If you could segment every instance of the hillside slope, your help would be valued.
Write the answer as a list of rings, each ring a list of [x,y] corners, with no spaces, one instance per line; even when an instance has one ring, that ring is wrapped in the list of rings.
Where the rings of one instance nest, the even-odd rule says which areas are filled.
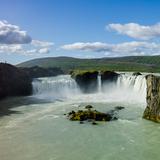
[[[19,67],[29,67],[38,66],[46,68],[58,67],[67,72],[71,70],[78,69],[104,69],[122,71],[132,71],[151,72],[160,72],[160,56],[132,56],[128,57],[124,57],[108,58],[86,59],[82,59],[69,57],[52,57],[36,59],[31,60],[17,65]]]

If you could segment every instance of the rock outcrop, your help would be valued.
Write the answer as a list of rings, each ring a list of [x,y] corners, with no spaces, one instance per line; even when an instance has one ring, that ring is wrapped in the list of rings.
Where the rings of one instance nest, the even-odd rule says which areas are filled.
[[[144,118],[152,121],[159,122],[160,122],[160,77],[152,75],[148,75],[146,76],[147,90],[147,96],[146,98],[147,102],[147,106],[144,112],[143,117]]]
[[[119,74],[113,71],[102,71],[101,73],[101,77],[102,81],[116,81],[119,75]]]
[[[5,63],[0,63],[0,99],[1,99],[8,96],[21,96],[28,95],[32,93],[32,85],[31,83],[32,81],[28,74],[22,70],[12,65]]]
[[[119,74],[113,71],[72,71],[71,73],[71,77],[74,78],[77,83],[82,91],[86,93],[91,92],[97,91],[98,87],[98,74],[102,75],[101,76],[101,80],[102,84],[110,82],[116,82],[119,75]]]
[[[131,75],[136,76],[143,75],[139,72],[135,72]]]
[[[112,83],[116,82],[119,75],[119,74],[113,71],[103,71],[102,70],[101,75],[102,84],[110,82],[114,82]]]
[[[97,81],[98,71],[74,71],[71,73],[71,77],[75,79],[76,83],[78,84],[81,90],[85,93],[87,93],[97,91]]]
[[[100,112],[96,110],[93,109],[93,106],[89,105],[88,104],[85,108],[85,110],[72,111],[67,114],[67,118],[68,116],[69,120],[74,121],[80,121],[81,125],[82,124],[84,120],[85,121],[92,122],[93,125],[97,124],[96,121],[110,121],[117,120],[118,118],[118,114],[117,116],[118,111],[123,110],[121,109],[125,109],[123,108],[125,107],[117,106],[112,110],[111,110],[106,113]]]

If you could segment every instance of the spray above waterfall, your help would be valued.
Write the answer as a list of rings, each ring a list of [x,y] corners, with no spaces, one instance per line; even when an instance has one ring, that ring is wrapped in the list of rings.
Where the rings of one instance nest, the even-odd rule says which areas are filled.
[[[45,78],[39,78],[34,80],[33,83],[34,96],[40,97],[43,98],[58,99],[64,100],[65,99],[73,99],[81,101],[102,102],[111,102],[109,101],[121,102],[125,101],[130,102],[136,102],[145,103],[146,93],[146,83],[145,76],[141,75],[139,76],[135,76],[128,74],[120,74],[115,82],[111,82],[107,81],[102,83],[102,81],[101,74],[97,74],[97,91],[92,93],[83,93],[80,89],[80,88],[74,79],[72,79],[70,75],[64,75],[55,77]]]

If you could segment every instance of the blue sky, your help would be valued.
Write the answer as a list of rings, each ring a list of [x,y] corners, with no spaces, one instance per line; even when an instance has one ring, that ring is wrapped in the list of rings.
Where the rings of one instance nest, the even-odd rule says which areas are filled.
[[[26,34],[32,38],[33,42],[24,42],[15,41],[16,36],[14,39],[14,43],[10,41],[1,41],[1,34],[0,37],[0,60],[14,64],[31,59],[42,57],[65,56],[88,58],[111,56],[146,55],[152,55],[159,54],[158,50],[160,47],[159,43],[160,29],[160,0],[133,0],[135,1],[127,0],[0,0],[0,20],[3,26],[15,25],[19,27],[19,30],[26,31]],[[42,42],[48,42],[48,45],[43,45]],[[17,52],[15,48],[20,48]],[[23,48],[23,52],[20,46],[20,44]],[[0,26],[0,34],[2,28]]]

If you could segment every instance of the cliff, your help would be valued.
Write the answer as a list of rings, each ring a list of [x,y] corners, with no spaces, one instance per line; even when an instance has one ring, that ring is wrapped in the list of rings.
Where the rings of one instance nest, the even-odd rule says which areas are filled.
[[[146,76],[147,90],[147,96],[146,98],[147,102],[147,106],[144,112],[143,117],[143,118],[156,122],[160,122],[160,77],[152,75],[148,75]]]
[[[98,87],[98,74],[102,75],[101,76],[102,85],[103,84],[109,82],[116,82],[119,75],[119,74],[113,71],[87,71],[83,70],[85,71],[75,71],[71,72],[71,77],[74,78],[77,83],[82,91],[86,93],[87,92],[92,92],[97,91]]]
[[[12,65],[5,63],[0,63],[0,99],[1,99],[8,96],[23,96],[28,95],[32,93],[32,85],[31,83],[32,81],[30,77],[27,73],[20,69]]]
[[[98,71],[74,71],[71,73],[71,77],[75,79],[76,82],[79,86],[82,91],[86,93],[96,91],[97,89],[97,81]]]

